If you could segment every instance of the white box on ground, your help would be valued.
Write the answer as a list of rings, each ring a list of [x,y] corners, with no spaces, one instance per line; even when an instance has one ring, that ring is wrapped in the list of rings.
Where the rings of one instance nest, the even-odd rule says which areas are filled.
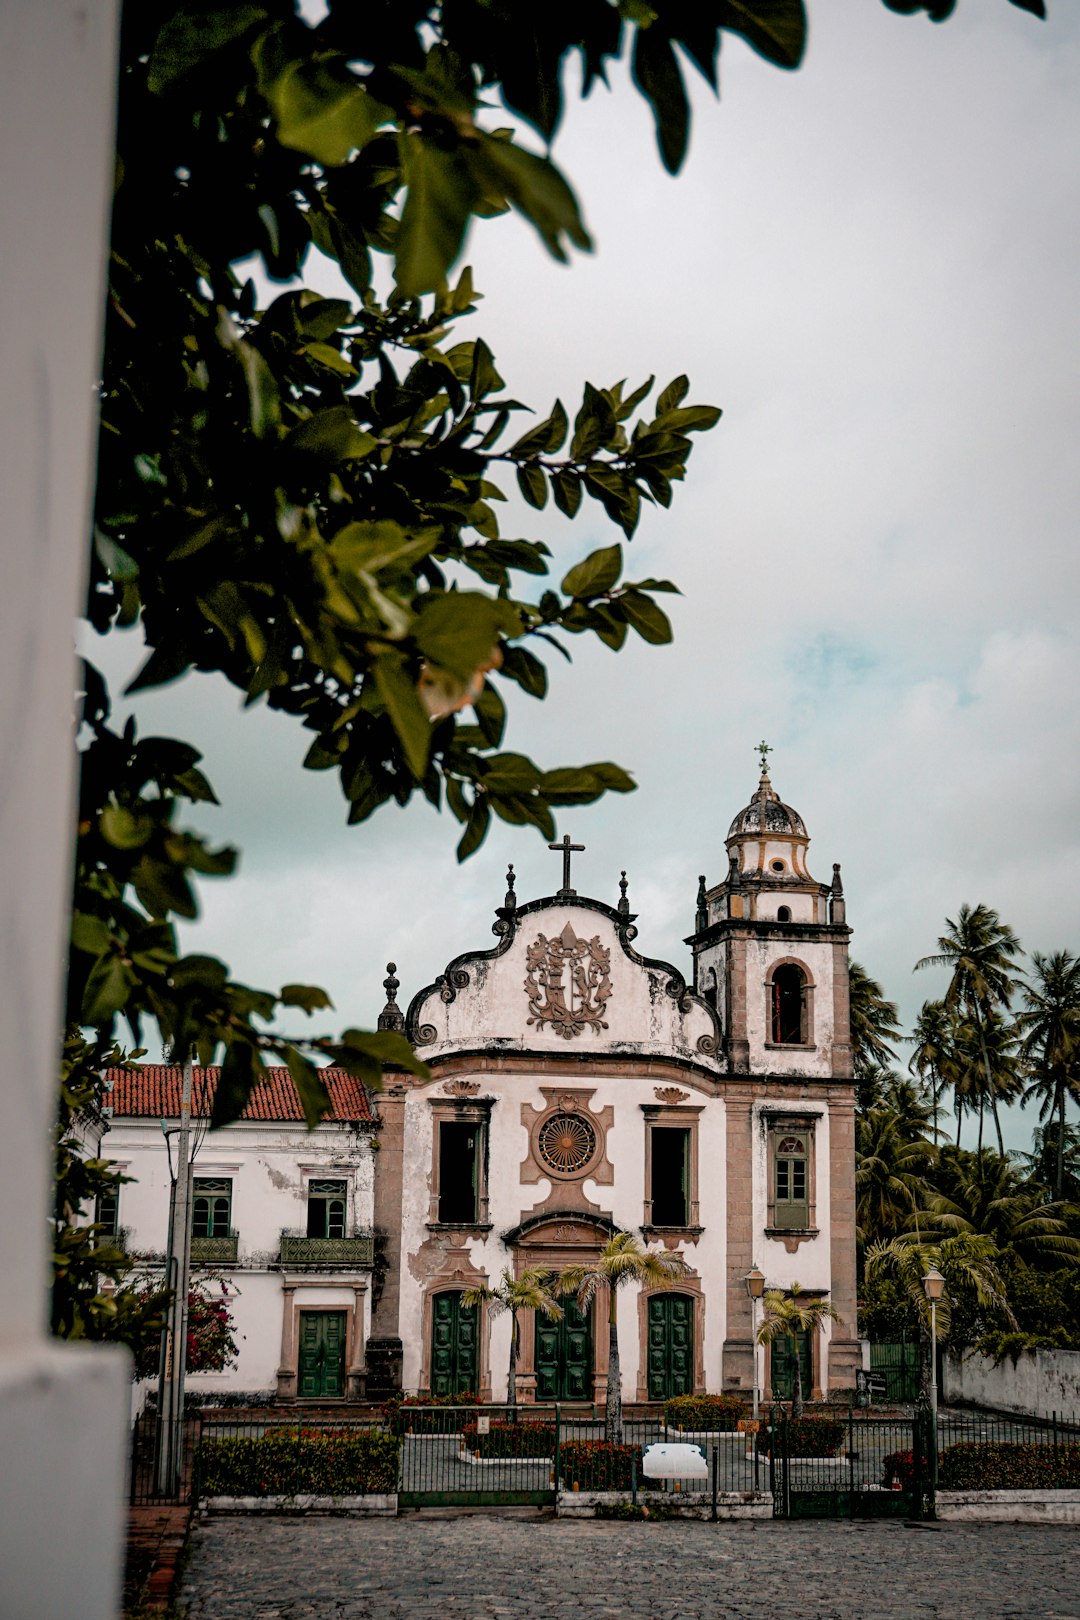
[[[708,1464],[699,1446],[685,1443],[663,1443],[650,1445],[645,1449],[643,1461],[643,1474],[649,1478],[669,1478],[676,1479],[708,1477]]]

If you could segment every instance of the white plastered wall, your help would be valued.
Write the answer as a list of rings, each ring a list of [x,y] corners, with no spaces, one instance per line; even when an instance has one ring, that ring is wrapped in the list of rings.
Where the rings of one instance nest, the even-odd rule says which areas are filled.
[[[746,942],[746,1018],[751,1072],[827,1078],[832,1072],[834,1030],[833,945],[831,940],[783,940],[752,938]],[[812,1044],[805,1048],[765,1046],[769,1036],[769,998],[766,981],[770,969],[774,964],[790,959],[805,967],[813,983],[813,1021]]]

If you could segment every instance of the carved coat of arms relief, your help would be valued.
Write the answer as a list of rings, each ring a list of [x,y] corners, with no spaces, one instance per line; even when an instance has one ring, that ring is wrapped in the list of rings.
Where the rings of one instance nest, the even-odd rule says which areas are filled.
[[[597,1032],[608,1027],[604,1016],[612,991],[610,976],[610,949],[602,945],[596,934],[589,940],[578,938],[568,922],[560,934],[549,938],[542,934],[526,949],[526,973],[524,986],[529,1002],[528,1024],[543,1028],[548,1025],[566,1039],[572,1039],[588,1027]]]

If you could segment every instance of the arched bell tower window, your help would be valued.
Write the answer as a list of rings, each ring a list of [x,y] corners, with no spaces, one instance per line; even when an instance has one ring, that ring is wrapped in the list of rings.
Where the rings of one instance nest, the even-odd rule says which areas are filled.
[[[791,908],[785,905],[778,906],[777,917],[778,922],[790,922],[791,918]]]
[[[717,1007],[718,994],[717,977],[714,969],[710,967],[705,972],[702,987],[702,997],[715,1011]]]
[[[770,987],[770,1018],[771,1040],[773,1045],[805,1045],[811,1042],[807,975],[796,963],[781,963],[773,972]]]

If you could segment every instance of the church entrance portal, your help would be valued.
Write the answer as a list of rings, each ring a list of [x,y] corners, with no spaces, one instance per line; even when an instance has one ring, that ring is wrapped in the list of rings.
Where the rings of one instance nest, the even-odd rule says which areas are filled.
[[[478,1341],[478,1316],[475,1308],[463,1306],[460,1290],[436,1294],[432,1302],[431,1393],[436,1396],[450,1397],[479,1392]]]
[[[652,1296],[648,1301],[648,1397],[650,1401],[663,1401],[675,1396],[693,1393],[694,1347],[694,1299],[685,1294],[665,1293]]]
[[[570,1401],[591,1402],[593,1398],[593,1311],[591,1305],[587,1314],[583,1314],[572,1299],[565,1299],[562,1320],[551,1321],[537,1313],[535,1335],[536,1400],[541,1401]]]

